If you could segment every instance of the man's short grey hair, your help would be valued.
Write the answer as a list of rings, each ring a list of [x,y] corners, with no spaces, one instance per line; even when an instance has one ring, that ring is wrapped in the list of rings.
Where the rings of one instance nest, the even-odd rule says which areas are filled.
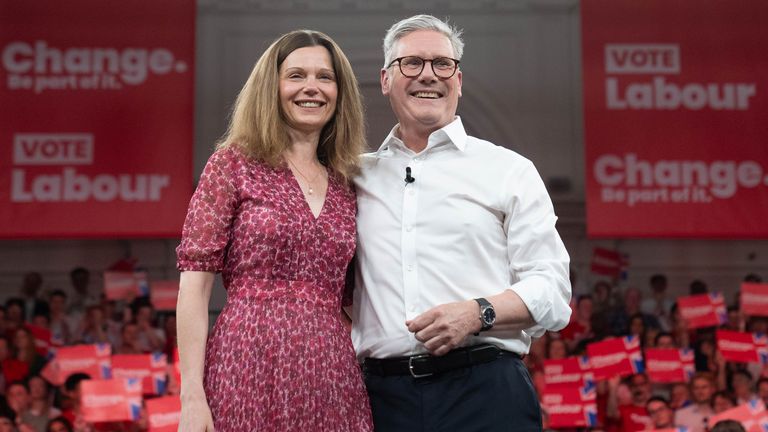
[[[394,24],[387,32],[384,39],[383,47],[385,59],[384,68],[387,68],[394,58],[395,47],[399,39],[407,35],[412,32],[420,30],[429,30],[436,31],[443,34],[450,40],[456,60],[460,60],[463,54],[464,43],[462,39],[462,30],[455,27],[433,16],[429,15],[421,14],[404,19]]]

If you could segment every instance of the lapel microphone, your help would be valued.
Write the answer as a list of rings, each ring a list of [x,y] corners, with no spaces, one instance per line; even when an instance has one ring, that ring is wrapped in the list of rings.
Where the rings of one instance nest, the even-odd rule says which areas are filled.
[[[414,183],[416,179],[411,174],[411,169],[410,167],[406,167],[406,175],[404,180],[406,184]]]

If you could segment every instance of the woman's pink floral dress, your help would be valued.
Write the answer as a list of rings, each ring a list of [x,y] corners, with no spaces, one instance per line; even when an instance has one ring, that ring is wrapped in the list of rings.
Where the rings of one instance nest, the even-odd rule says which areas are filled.
[[[355,193],[336,176],[330,175],[326,201],[319,216],[314,217],[295,178],[287,167],[273,168],[261,162],[245,158],[237,149],[230,148],[216,151],[207,163],[189,207],[181,243],[177,250],[178,270],[221,272],[228,299],[208,339],[205,359],[204,386],[217,432],[238,431],[372,431],[368,399],[349,336],[340,318],[346,268],[355,250]]]

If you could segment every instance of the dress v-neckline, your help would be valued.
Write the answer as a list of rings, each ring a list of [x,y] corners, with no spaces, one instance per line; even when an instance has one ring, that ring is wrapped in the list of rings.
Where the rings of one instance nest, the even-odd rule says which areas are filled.
[[[304,205],[303,206],[312,218],[313,222],[317,221],[323,214],[327,203],[329,194],[331,190],[331,185],[332,183],[330,174],[327,176],[328,180],[328,184],[326,190],[325,196],[319,211],[316,216],[309,202],[301,187],[301,185],[296,175],[289,166],[284,167],[286,168],[288,174],[292,179],[292,181],[299,194]]]

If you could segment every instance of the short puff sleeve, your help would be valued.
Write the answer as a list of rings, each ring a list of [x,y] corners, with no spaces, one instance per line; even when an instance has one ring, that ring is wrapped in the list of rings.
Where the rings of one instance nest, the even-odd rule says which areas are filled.
[[[238,190],[236,186],[236,178],[242,157],[236,149],[229,148],[216,151],[209,159],[200,178],[199,183],[190,202],[183,229],[181,242],[176,250],[178,271],[196,271],[219,272],[223,269],[226,252],[232,236],[232,225],[238,206]]]

